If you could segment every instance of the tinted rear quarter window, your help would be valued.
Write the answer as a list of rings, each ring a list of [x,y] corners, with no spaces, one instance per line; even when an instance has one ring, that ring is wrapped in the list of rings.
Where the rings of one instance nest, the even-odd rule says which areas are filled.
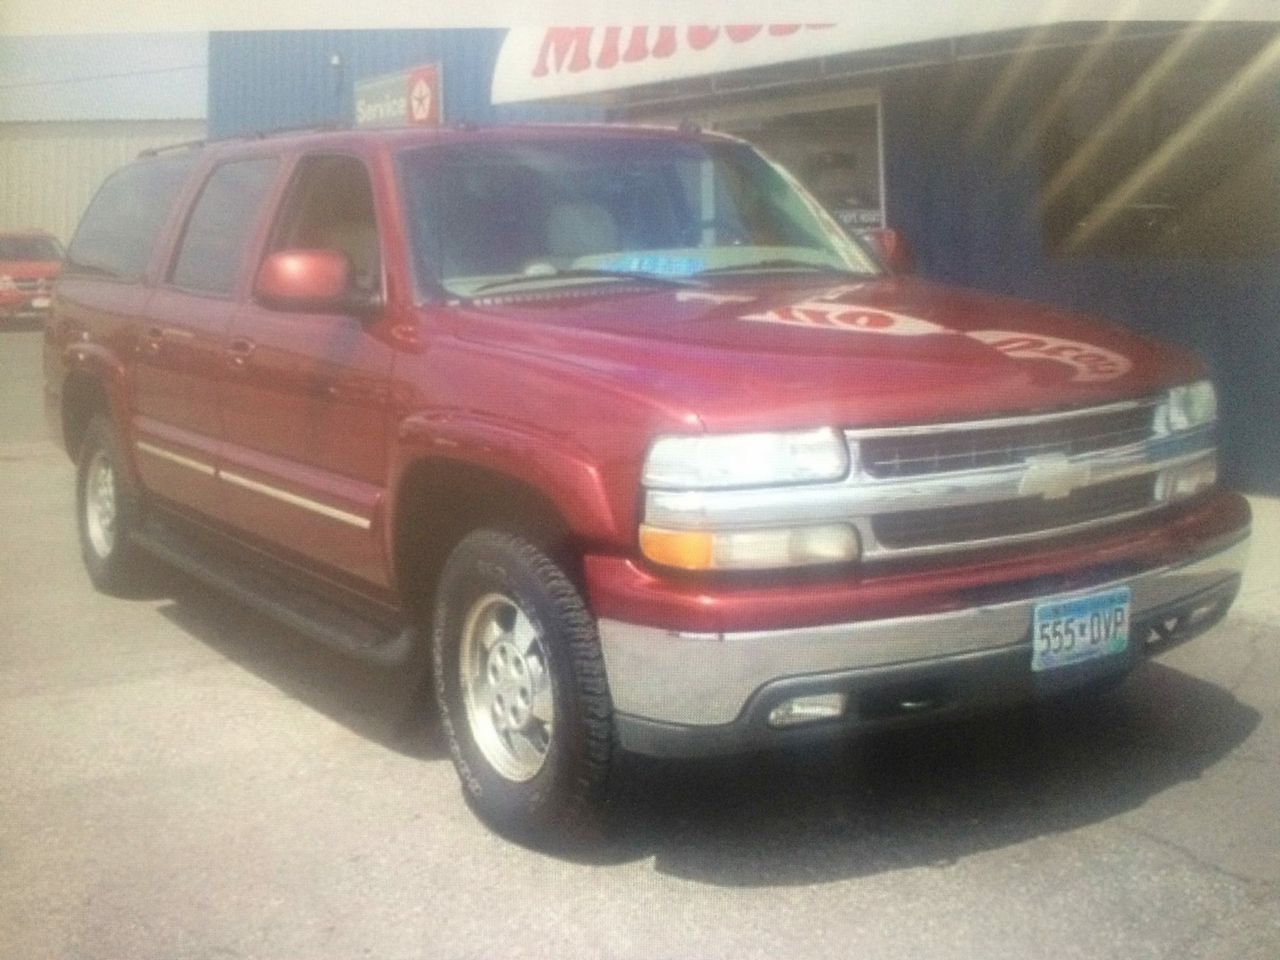
[[[115,173],[104,182],[83,216],[68,251],[66,270],[132,280],[142,275],[194,160],[194,154],[175,157],[146,160],[132,164]]]
[[[232,293],[245,252],[245,245],[257,221],[260,207],[273,181],[278,163],[274,157],[225,162],[215,169],[206,182],[188,221],[169,279],[173,285],[186,289],[220,295]]]

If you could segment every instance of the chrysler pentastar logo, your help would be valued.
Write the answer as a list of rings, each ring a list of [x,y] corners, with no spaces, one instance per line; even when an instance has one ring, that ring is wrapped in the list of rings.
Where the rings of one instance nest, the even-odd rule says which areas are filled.
[[[1019,494],[1026,497],[1039,496],[1047,500],[1067,498],[1075,489],[1088,485],[1091,479],[1091,470],[1088,463],[1074,463],[1063,453],[1028,456],[1025,461],[1026,470],[1019,484]]]

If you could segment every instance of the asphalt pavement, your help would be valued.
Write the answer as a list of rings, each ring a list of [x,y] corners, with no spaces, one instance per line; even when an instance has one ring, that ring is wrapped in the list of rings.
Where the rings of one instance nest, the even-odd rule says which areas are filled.
[[[72,511],[72,466],[42,435],[38,332],[0,332],[0,958],[193,958],[727,958],[883,958],[1275,960],[1280,954],[1280,547],[1280,503],[1258,500],[1253,565],[1237,610],[1212,632],[1145,665],[1114,696],[1095,705],[1016,710],[957,724],[799,752],[702,763],[633,763],[620,791],[613,835],[598,845],[553,855],[525,849],[489,832],[468,812],[433,725],[416,718],[411,677],[350,662],[176,575],[159,571],[134,599],[96,595],[79,565]]]

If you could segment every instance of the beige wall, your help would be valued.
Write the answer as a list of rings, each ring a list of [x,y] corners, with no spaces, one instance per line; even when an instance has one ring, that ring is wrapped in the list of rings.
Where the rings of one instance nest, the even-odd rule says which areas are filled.
[[[0,230],[35,227],[54,233],[65,243],[70,239],[81,214],[105,176],[146,148],[203,138],[206,126],[203,120],[157,120],[151,121],[0,122]]]

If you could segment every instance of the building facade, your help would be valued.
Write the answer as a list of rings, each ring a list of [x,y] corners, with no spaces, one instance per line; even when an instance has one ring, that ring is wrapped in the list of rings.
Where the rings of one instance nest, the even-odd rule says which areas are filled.
[[[1223,402],[1223,471],[1230,482],[1254,491],[1280,493],[1280,321],[1280,32],[1274,24],[1074,22],[866,47],[854,33],[823,25],[272,33],[215,34],[210,37],[209,122],[213,135],[351,119],[353,83],[363,78],[430,62],[440,65],[445,123],[556,120],[694,121],[753,139],[797,173],[850,228],[890,225],[907,236],[924,277],[1094,312],[1198,351],[1215,375]]]
[[[0,170],[4,171],[4,189],[0,193],[0,230],[40,229],[51,233],[67,244],[95,191],[109,173],[135,158],[143,149],[204,138],[205,126],[203,119],[171,120],[53,121],[33,123],[0,123]]]
[[[204,138],[208,43],[206,34],[142,35],[120,36],[0,37],[0,166],[4,182],[0,195],[0,230],[37,228],[68,242],[85,207],[105,176],[147,148]]]
[[[490,82],[507,31],[498,29],[454,29],[450,30],[288,31],[217,32],[209,35],[209,131],[212,138],[299,126],[351,123],[355,83],[363,79],[431,63],[438,64],[443,81],[443,122],[448,123],[603,120],[605,111],[593,105],[531,103],[497,107],[490,101]]]

